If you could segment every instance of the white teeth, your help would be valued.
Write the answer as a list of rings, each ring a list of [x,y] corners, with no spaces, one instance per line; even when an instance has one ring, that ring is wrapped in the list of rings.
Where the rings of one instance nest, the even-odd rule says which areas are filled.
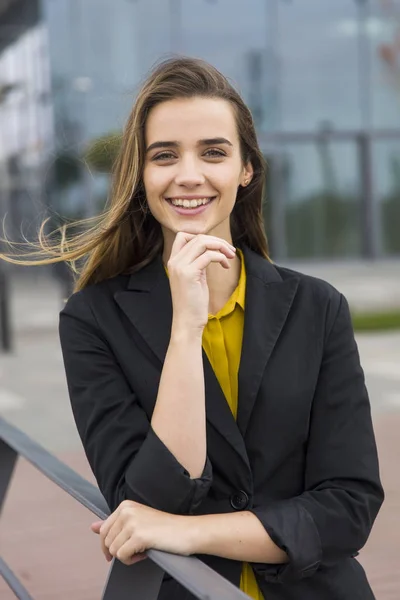
[[[171,199],[172,204],[176,206],[181,206],[187,208],[195,208],[202,205],[209,203],[211,200],[211,198],[195,199],[190,200],[188,199],[182,199],[178,198],[180,199]]]

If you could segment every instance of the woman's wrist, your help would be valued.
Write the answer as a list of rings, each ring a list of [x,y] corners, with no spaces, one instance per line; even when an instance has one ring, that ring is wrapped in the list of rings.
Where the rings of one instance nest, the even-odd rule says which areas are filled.
[[[200,343],[201,346],[204,327],[192,326],[185,324],[173,321],[171,331],[171,336],[170,338],[172,343],[193,343],[195,344]]]
[[[201,553],[201,548],[207,546],[207,542],[203,538],[208,534],[200,529],[202,525],[199,516],[191,515],[190,516],[184,515],[178,515],[176,524],[179,530],[174,532],[179,536],[182,541],[183,547],[185,550],[184,555],[191,555]]]
[[[180,538],[186,554],[207,554],[247,562],[259,562],[275,564],[282,564],[288,562],[288,555],[274,543],[256,516],[248,511],[241,511],[236,513],[227,513],[189,516],[179,516],[177,524],[178,528],[177,534]]]

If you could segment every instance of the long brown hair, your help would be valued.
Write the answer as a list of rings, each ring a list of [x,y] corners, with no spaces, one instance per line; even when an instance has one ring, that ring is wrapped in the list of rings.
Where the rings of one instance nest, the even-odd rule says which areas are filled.
[[[121,147],[113,169],[111,193],[108,204],[103,212],[95,217],[64,225],[52,233],[44,233],[48,219],[41,224],[37,243],[28,242],[29,250],[19,253],[0,254],[0,259],[17,264],[28,265],[42,265],[66,261],[77,275],[75,292],[89,285],[121,274],[138,270],[153,260],[163,247],[163,237],[160,225],[148,210],[143,183],[143,174],[145,151],[145,123],[150,110],[159,103],[178,98],[202,97],[223,99],[231,103],[235,112],[243,163],[251,162],[254,172],[251,183],[245,188],[239,188],[235,205],[231,215],[231,227],[233,243],[238,246],[245,245],[268,259],[268,246],[263,223],[262,212],[263,193],[266,174],[265,161],[259,148],[251,113],[238,93],[224,76],[214,67],[199,59],[181,57],[164,60],[153,69],[139,92],[124,129]],[[17,245],[7,242],[12,249]]]

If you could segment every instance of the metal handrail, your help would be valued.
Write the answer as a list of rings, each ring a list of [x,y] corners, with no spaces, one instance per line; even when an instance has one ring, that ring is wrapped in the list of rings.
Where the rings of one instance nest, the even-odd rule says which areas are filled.
[[[13,572],[8,566],[0,556],[0,573],[3,577],[6,582],[9,586],[15,593],[19,600],[33,600],[32,596],[29,593],[20,581]]]
[[[202,600],[250,600],[248,596],[197,558],[177,555],[150,549],[147,554],[149,559],[127,567],[117,560],[113,560],[103,594],[102,600],[131,600],[135,598],[142,600],[157,600],[164,572],[169,574],[196,597]],[[4,502],[18,456],[22,456],[49,479],[101,519],[106,519],[110,512],[106,503],[98,488],[82,477],[16,427],[0,417],[0,512]],[[28,593],[0,556],[0,573],[18,598],[22,600],[32,600]]]

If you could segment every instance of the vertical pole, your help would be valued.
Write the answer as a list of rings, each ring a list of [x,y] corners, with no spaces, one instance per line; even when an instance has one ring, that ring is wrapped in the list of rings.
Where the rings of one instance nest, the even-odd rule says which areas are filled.
[[[273,253],[273,259],[285,259],[287,255],[286,228],[285,208],[286,202],[284,186],[284,178],[285,168],[281,142],[278,146],[274,144],[270,177],[271,179],[271,198],[266,200],[271,202],[271,225],[270,229],[271,233],[271,246]]]
[[[272,146],[273,158],[271,172],[271,199],[266,199],[271,201],[271,235],[274,258],[284,259],[287,255],[286,224],[286,217],[285,213],[286,203],[284,184],[284,173],[285,169],[284,162],[283,145],[279,138],[279,133],[282,129],[282,102],[281,59],[279,51],[279,37],[280,33],[279,22],[279,0],[266,0],[265,4],[267,39],[267,50],[272,58],[273,72],[274,123],[273,130],[277,134]]]
[[[78,154],[80,161],[81,187],[83,200],[82,205],[86,219],[95,216],[96,212],[96,205],[93,193],[93,181],[91,173],[82,157],[88,141],[88,95],[91,84],[85,81],[87,77],[87,64],[85,50],[82,41],[84,37],[84,32],[85,4],[80,0],[70,0],[70,23],[71,47],[75,53],[73,63],[78,66],[79,71],[74,71],[72,75],[72,81],[74,88],[75,110],[77,110],[77,129],[76,134],[78,139],[75,139],[76,146],[75,150]]]
[[[12,348],[11,322],[9,296],[9,288],[7,275],[4,266],[0,266],[0,348],[6,352],[11,352]]]
[[[361,197],[360,205],[361,209],[362,235],[362,255],[366,258],[372,259],[376,257],[377,253],[375,229],[376,229],[375,206],[373,190],[372,169],[372,158],[371,135],[365,132],[358,135],[358,142],[359,164],[361,179],[360,185]]]
[[[2,263],[0,265],[0,350],[6,352],[10,352],[12,348],[10,315],[9,300],[9,290],[7,272],[9,266]],[[3,237],[4,233],[3,227],[5,227],[5,219],[10,206],[11,187],[11,177],[9,171],[9,162],[6,155],[0,159],[0,236]],[[0,251],[4,250],[0,243]],[[3,119],[0,119],[0,125],[2,125]]]
[[[372,69],[370,50],[370,46],[368,36],[368,24],[370,20],[370,0],[356,0],[358,7],[358,47],[357,51],[358,67],[358,88],[359,106],[361,118],[361,126],[368,131],[371,127],[372,121],[372,89],[371,85]]]
[[[381,208],[378,204],[373,189],[373,177],[372,138],[371,134],[372,124],[372,69],[370,43],[368,36],[368,26],[371,15],[371,0],[356,0],[358,7],[358,89],[361,124],[363,132],[358,139],[362,197],[361,206],[362,212],[361,221],[363,225],[362,238],[362,251],[364,258],[375,259],[382,251],[382,245]]]

